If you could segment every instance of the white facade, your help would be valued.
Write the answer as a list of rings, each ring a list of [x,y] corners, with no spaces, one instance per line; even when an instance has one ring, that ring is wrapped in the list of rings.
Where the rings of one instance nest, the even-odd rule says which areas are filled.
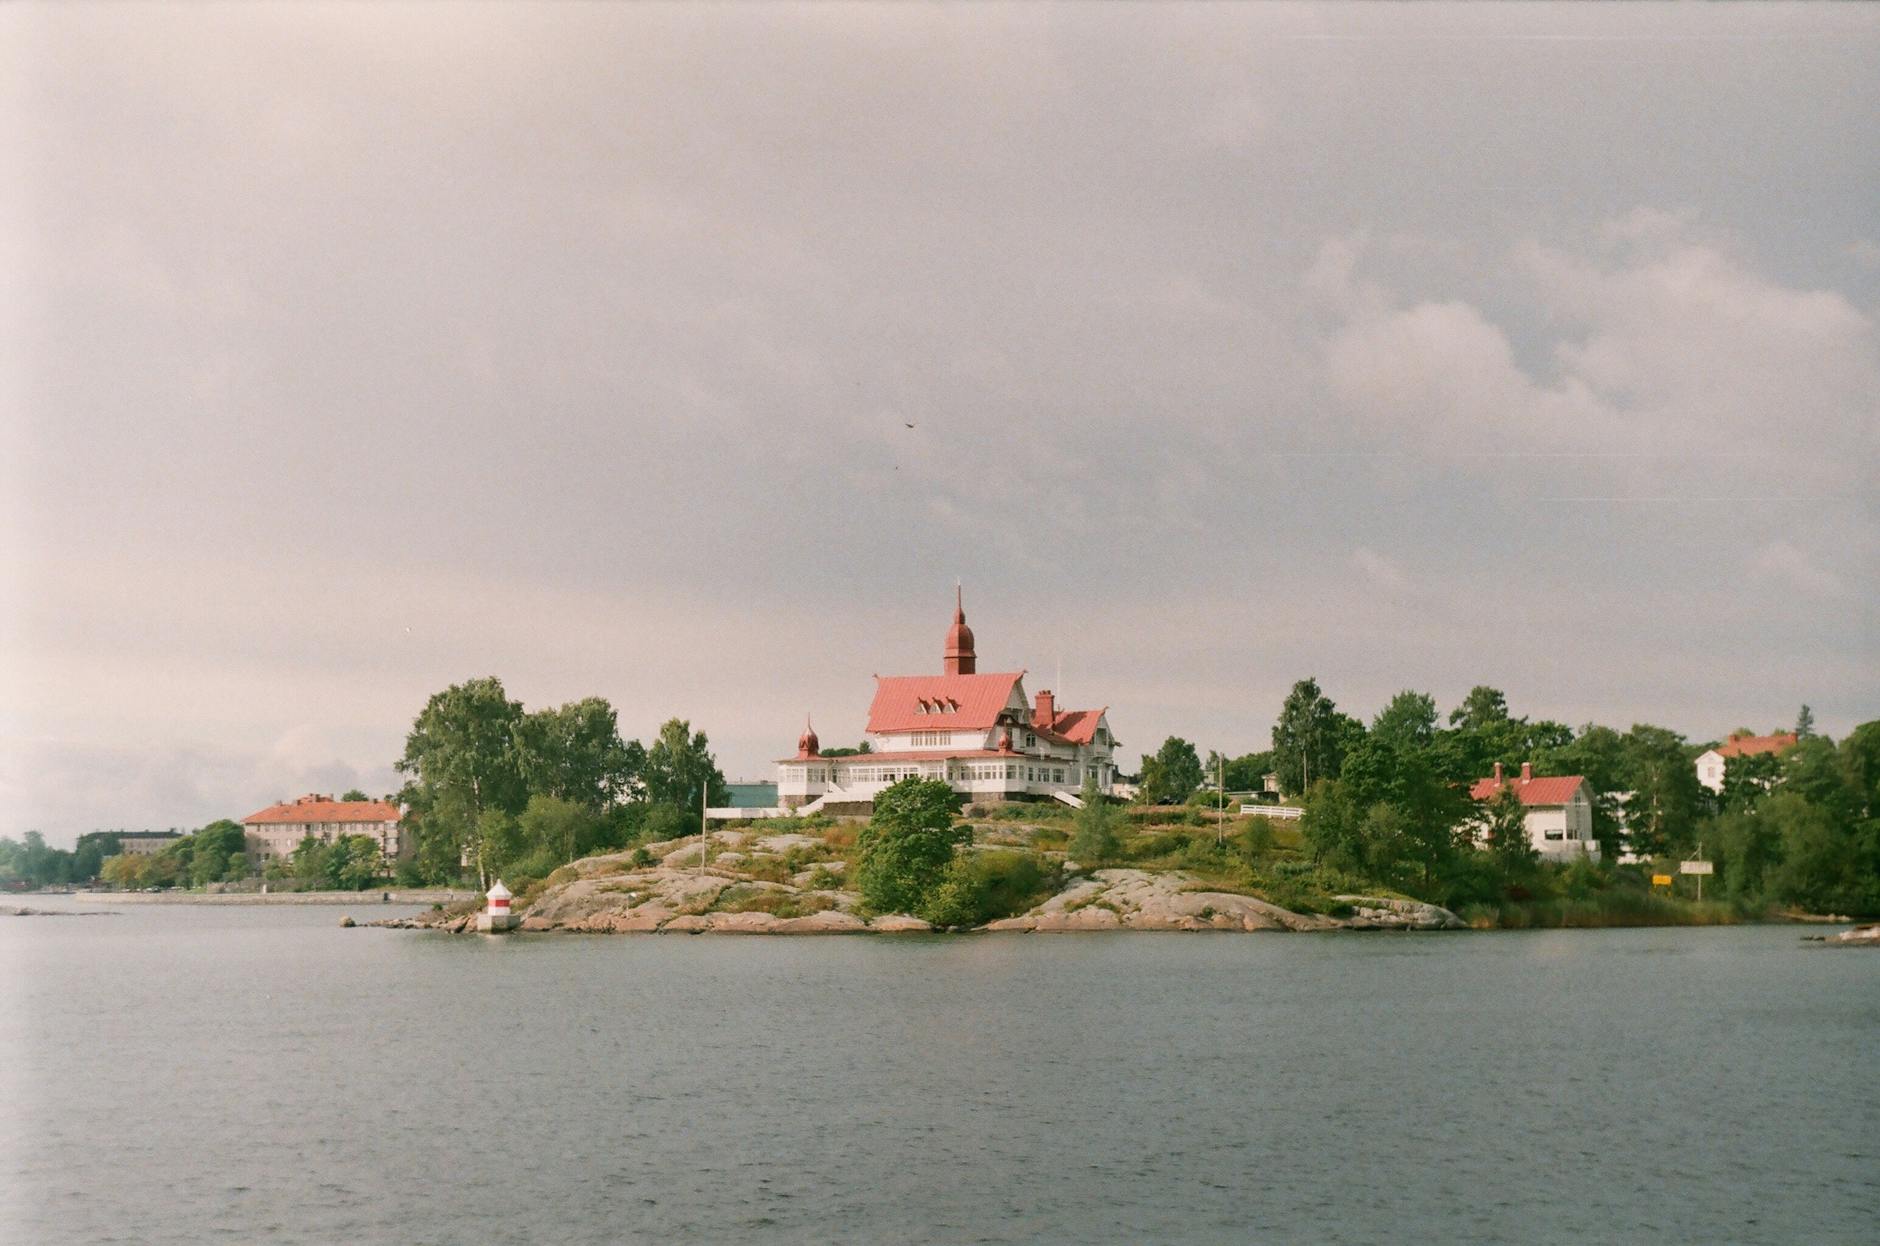
[[[1526,809],[1524,820],[1530,841],[1545,859],[1570,860],[1584,852],[1599,860],[1600,848],[1593,836],[1592,806],[1583,784],[1564,805],[1537,806]]]
[[[1061,710],[1049,689],[1028,700],[1021,672],[978,674],[971,630],[965,626],[963,610],[957,607],[941,675],[879,677],[864,737],[868,752],[838,757],[822,756],[814,730],[805,729],[796,756],[778,761],[779,806],[809,813],[827,806],[869,806],[880,791],[906,778],[941,779],[970,801],[1075,797],[1088,778],[1107,793],[1117,778],[1113,758],[1116,745],[1104,710]]]
[[[1696,760],[1696,770],[1699,783],[1713,792],[1722,793],[1726,758],[1717,749],[1711,749],[1700,755]]]

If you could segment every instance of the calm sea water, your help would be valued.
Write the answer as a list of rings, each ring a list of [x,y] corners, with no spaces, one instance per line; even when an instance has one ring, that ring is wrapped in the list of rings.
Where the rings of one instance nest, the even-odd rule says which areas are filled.
[[[1880,1238],[1880,954],[1806,947],[1794,928],[1435,935],[1019,936],[959,938],[461,937],[339,927],[336,909],[145,907],[108,917],[0,919],[1,1236],[11,1242],[1374,1242],[1874,1242]]]

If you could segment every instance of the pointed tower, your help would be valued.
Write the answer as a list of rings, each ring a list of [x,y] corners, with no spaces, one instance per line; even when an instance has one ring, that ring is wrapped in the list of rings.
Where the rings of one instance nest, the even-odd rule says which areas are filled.
[[[798,742],[798,758],[811,758],[817,756],[819,752],[819,740],[808,717],[806,715],[806,727]]]
[[[946,639],[943,670],[948,675],[976,673],[976,658],[973,633],[965,621],[963,610],[963,597],[960,589],[956,585],[956,609],[954,619]]]

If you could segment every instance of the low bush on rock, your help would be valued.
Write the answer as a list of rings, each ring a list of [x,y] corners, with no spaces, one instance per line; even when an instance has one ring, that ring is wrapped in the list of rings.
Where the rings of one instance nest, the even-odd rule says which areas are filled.
[[[1019,851],[994,850],[966,854],[954,859],[943,880],[918,915],[937,927],[969,927],[1021,913],[1044,901],[1056,891],[1061,879],[1058,870],[1046,866],[1035,854]]]

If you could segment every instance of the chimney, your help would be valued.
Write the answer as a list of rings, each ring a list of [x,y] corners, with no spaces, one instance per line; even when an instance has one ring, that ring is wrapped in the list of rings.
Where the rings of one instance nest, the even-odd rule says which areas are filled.
[[[1042,729],[1051,730],[1055,721],[1054,693],[1047,688],[1037,692],[1035,700],[1034,725]]]
[[[1503,779],[1503,765],[1498,761],[1493,764],[1493,779],[1499,785]]]
[[[1524,783],[1530,781],[1532,777],[1531,763],[1527,762],[1523,762],[1521,768],[1521,779]]]

